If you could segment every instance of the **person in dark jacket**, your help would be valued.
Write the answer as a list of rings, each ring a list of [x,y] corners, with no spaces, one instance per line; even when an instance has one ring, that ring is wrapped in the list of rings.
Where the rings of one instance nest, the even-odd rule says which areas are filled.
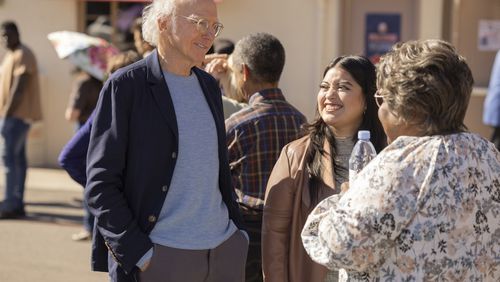
[[[211,0],[156,0],[144,9],[143,33],[145,40],[157,48],[144,59],[117,71],[107,81],[100,95],[92,128],[88,153],[85,198],[96,220],[93,239],[93,270],[108,271],[111,281],[243,281],[248,242],[232,189],[228,160],[220,89],[214,78],[195,66],[200,65],[213,41],[222,29],[222,24],[218,22],[216,4]]]
[[[62,150],[58,158],[58,161],[61,167],[65,169],[72,179],[84,187],[87,179],[86,174],[86,162],[91,130],[94,116],[93,110],[89,117],[65,146]],[[134,51],[128,51],[114,55],[108,59],[107,69],[107,73],[110,74],[120,68],[140,60],[139,54]],[[83,228],[80,232],[73,234],[71,238],[75,241],[85,241],[91,239],[94,219],[88,210],[85,201],[82,204],[84,205]]]

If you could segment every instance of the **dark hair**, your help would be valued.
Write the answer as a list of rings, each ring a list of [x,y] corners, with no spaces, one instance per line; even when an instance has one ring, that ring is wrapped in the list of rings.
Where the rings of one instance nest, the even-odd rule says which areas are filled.
[[[132,33],[136,31],[140,32],[141,36],[142,34],[142,19],[141,17],[137,17],[133,22],[130,28],[130,32],[132,32]]]
[[[235,64],[242,63],[246,64],[251,73],[250,75],[252,80],[256,82],[261,82],[274,83],[279,81],[285,62],[285,49],[277,38],[267,33],[256,33],[247,36],[238,41],[232,56]]]
[[[132,50],[128,50],[117,54],[110,57],[107,62],[107,71],[108,75],[112,74],[114,72],[118,69],[133,63],[139,61],[141,58],[138,53]]]
[[[3,30],[9,30],[15,32],[15,34],[19,35],[18,27],[17,26],[15,22],[11,21],[4,21],[1,26]]]
[[[223,38],[216,38],[213,43],[212,48],[213,46],[213,52],[217,54],[231,54],[234,50],[234,44],[231,40]]]
[[[369,130],[371,133],[371,141],[378,153],[386,146],[386,137],[379,119],[378,118],[378,108],[373,96],[376,91],[376,77],[375,66],[365,57],[350,55],[352,56],[340,56],[331,61],[324,70],[323,77],[327,74],[328,71],[338,65],[350,74],[357,83],[361,86],[366,106],[361,125],[358,130]],[[320,116],[317,109],[316,119],[305,127],[308,132],[311,141],[306,152],[306,166],[310,175],[309,181],[311,201],[316,204],[319,200],[319,188],[322,181],[322,170],[321,159],[326,153],[323,147],[326,138],[330,146],[331,158],[330,159],[334,173],[342,169],[336,164],[334,160],[336,156],[336,143],[334,134]],[[352,139],[357,142],[357,133]]]

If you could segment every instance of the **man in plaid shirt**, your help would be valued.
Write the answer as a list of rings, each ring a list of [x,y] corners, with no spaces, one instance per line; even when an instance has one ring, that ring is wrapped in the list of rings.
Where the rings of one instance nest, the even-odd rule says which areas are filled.
[[[231,116],[226,121],[226,130],[228,146],[230,168],[233,182],[243,216],[250,235],[250,245],[248,253],[246,271],[246,281],[262,281],[261,260],[261,236],[262,214],[266,185],[273,167],[284,145],[302,136],[301,125],[306,122],[305,116],[287,102],[281,91],[278,87],[279,79],[285,63],[285,51],[279,40],[273,36],[265,33],[257,33],[245,37],[238,42],[233,53],[228,59],[224,70],[228,77],[229,85],[225,85],[228,91],[235,91],[247,98],[249,105]]]

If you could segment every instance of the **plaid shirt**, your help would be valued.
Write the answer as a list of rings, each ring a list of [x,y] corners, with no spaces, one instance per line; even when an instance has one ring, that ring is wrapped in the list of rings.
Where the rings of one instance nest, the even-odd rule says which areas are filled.
[[[274,165],[278,158],[283,147],[288,143],[302,136],[301,125],[306,122],[306,117],[286,101],[280,89],[275,88],[261,91],[254,94],[250,97],[249,106],[232,115],[226,122],[226,130],[228,146],[229,160],[233,184],[240,203],[253,208],[259,209],[263,208],[266,185]]]

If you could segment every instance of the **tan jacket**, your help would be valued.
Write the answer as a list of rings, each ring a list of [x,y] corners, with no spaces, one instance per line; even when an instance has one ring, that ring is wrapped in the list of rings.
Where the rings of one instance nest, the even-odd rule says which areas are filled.
[[[303,227],[309,214],[313,208],[309,193],[309,181],[308,174],[304,159],[306,150],[310,143],[309,135],[287,144],[283,149],[279,158],[274,167],[267,185],[262,230],[262,258],[264,278],[266,282],[276,281],[285,282],[324,282],[328,269],[312,261],[306,252],[302,244],[301,233]],[[320,190],[320,198],[323,199],[336,193],[334,186],[333,176],[330,169],[331,165],[327,165],[324,175],[332,175],[324,178],[324,182]],[[330,163],[327,157],[323,157],[323,165]]]
[[[10,116],[18,118],[28,122],[42,120],[38,70],[36,59],[32,51],[24,45],[13,51],[8,50],[0,68],[0,117]],[[29,78],[24,87],[19,102],[13,106],[12,87],[16,80],[23,74],[28,74]]]

